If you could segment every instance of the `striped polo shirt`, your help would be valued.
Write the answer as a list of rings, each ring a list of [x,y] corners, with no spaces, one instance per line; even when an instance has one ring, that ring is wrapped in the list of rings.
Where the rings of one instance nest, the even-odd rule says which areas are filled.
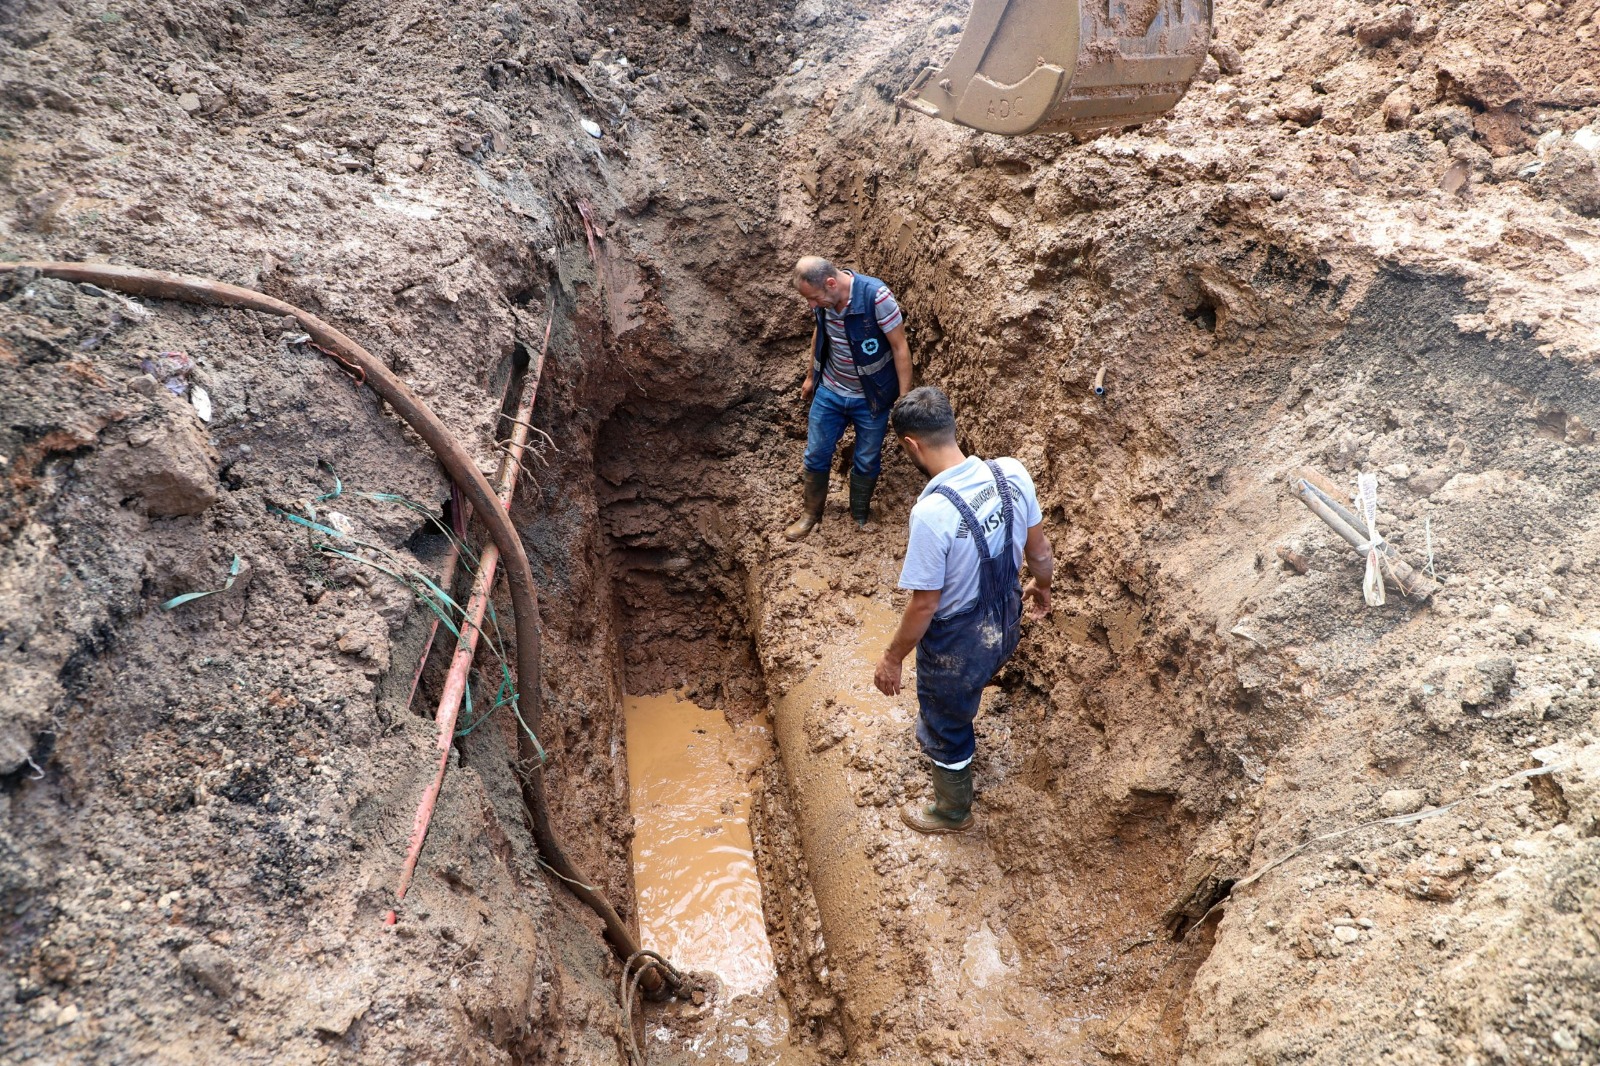
[[[830,307],[825,307],[824,311],[832,357],[825,362],[823,369],[823,384],[834,393],[850,397],[864,396],[847,336],[844,316]],[[888,285],[881,285],[875,301],[876,318],[880,329],[887,333],[903,323],[903,315]],[[851,273],[851,291],[853,296],[856,275]]]

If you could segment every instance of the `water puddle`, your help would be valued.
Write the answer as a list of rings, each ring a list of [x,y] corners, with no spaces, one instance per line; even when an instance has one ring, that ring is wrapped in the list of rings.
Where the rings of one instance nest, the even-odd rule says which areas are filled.
[[[633,852],[642,942],[672,959],[680,968],[715,972],[725,985],[727,999],[769,991],[777,981],[774,959],[767,937],[749,826],[750,778],[772,750],[772,734],[760,717],[733,729],[721,714],[670,695],[625,697],[624,709],[632,808],[636,820]]]

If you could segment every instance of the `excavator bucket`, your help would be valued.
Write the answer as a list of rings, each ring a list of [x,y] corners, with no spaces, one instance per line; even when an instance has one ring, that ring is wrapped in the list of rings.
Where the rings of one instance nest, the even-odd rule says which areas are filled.
[[[941,68],[926,67],[897,103],[904,108],[987,132],[1010,135],[1044,132],[1085,132],[1134,125],[1161,117],[1176,105],[1206,58],[1211,36],[1211,0],[975,0],[966,28],[950,60]]]

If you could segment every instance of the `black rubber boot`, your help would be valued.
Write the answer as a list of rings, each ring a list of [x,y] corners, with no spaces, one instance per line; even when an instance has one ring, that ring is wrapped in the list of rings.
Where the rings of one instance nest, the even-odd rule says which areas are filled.
[[[865,476],[851,470],[849,483],[851,515],[861,529],[867,531],[874,531],[877,527],[870,519],[870,505],[878,478]]]
[[[827,471],[817,472],[806,470],[803,474],[803,515],[786,529],[785,538],[791,541],[797,541],[804,538],[821,522],[825,506],[828,487],[829,475]]]
[[[972,766],[971,763],[959,770],[950,770],[934,765],[931,771],[935,798],[933,803],[925,806],[910,804],[902,809],[901,816],[907,826],[922,833],[937,834],[962,832],[971,828],[976,821],[971,812],[973,797]]]

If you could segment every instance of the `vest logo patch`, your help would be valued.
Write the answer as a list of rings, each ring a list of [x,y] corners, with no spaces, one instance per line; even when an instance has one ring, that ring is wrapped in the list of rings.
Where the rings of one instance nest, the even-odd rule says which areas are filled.
[[[873,356],[878,353],[880,346],[880,342],[875,338],[866,338],[861,345],[861,349],[864,355]]]

